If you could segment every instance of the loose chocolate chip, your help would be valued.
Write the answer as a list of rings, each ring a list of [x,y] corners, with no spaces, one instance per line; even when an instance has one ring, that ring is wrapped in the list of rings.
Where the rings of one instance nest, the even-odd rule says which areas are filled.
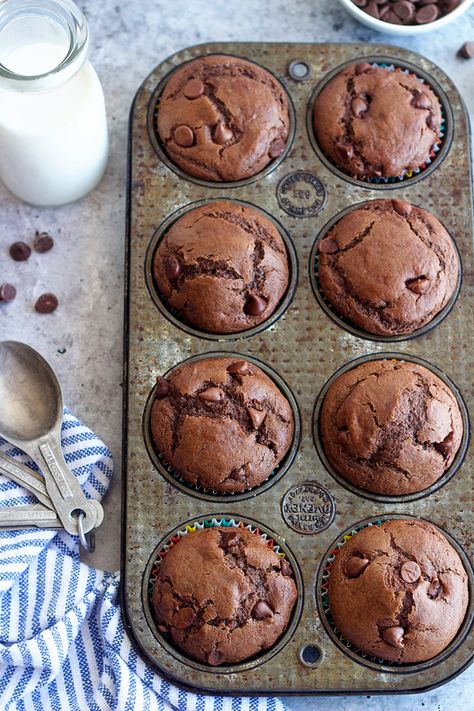
[[[417,89],[414,89],[413,96],[411,101],[411,105],[416,108],[423,109],[427,109],[431,108],[431,101],[427,94]]]
[[[273,611],[266,601],[259,601],[253,608],[251,614],[254,619],[258,620],[262,620],[267,618],[273,616]]]
[[[155,399],[161,399],[166,398],[170,390],[170,386],[169,383],[165,378],[161,376],[156,376]]]
[[[224,392],[220,388],[214,387],[210,387],[203,391],[204,392],[199,393],[199,397],[204,400],[211,402],[218,402],[222,400],[224,396]]]
[[[58,305],[58,299],[54,294],[50,293],[45,293],[40,296],[36,302],[35,306],[35,310],[39,313],[44,314],[49,314],[55,311]]]
[[[289,564],[285,559],[282,559],[280,564],[281,568],[282,575],[286,577],[290,577],[293,576],[293,572],[290,565]]]
[[[14,300],[16,296],[16,288],[12,285],[8,283],[4,283],[0,285],[0,303],[2,302],[7,303],[5,302],[10,302]]]
[[[408,583],[414,583],[420,578],[421,574],[421,570],[418,564],[414,561],[406,561],[401,567],[400,574],[403,580]]]
[[[191,100],[198,98],[204,93],[205,87],[202,81],[195,79],[190,79],[186,84],[183,90],[183,93],[185,97]]]
[[[216,666],[220,664],[222,659],[222,655],[217,651],[215,650],[210,652],[207,656],[207,663],[213,666]]]
[[[372,65],[369,65],[371,64],[364,62],[366,63],[359,63],[355,65],[355,71],[356,75],[360,75],[371,69],[372,69]]]
[[[269,157],[273,159],[280,156],[284,152],[286,145],[285,141],[281,138],[277,138],[270,144],[269,153],[268,152]]]
[[[426,276],[422,275],[412,279],[410,279],[405,282],[407,288],[414,293],[418,294],[422,294],[427,292],[430,288],[431,284],[429,279]]]
[[[439,595],[442,589],[441,582],[440,584],[439,580],[436,579],[432,581],[431,582],[428,588],[427,593],[429,597],[434,599],[435,598]]]
[[[247,315],[256,316],[262,314],[265,310],[267,306],[267,301],[263,297],[256,295],[249,295],[245,304],[244,310]]]
[[[26,261],[29,257],[31,253],[31,248],[24,242],[19,241],[12,244],[10,248],[10,256],[16,261]]]
[[[467,41],[462,45],[458,51],[458,56],[464,59],[471,59],[474,55],[474,41]]]
[[[351,159],[353,155],[353,147],[349,144],[339,143],[335,143],[335,149],[338,156],[342,161],[346,161]]]
[[[415,15],[416,9],[413,3],[406,0],[402,0],[393,4],[393,11],[403,22],[408,23],[412,21]]]
[[[410,215],[412,210],[412,207],[410,203],[404,200],[400,199],[392,199],[392,205],[395,211],[401,216],[406,217]]]
[[[232,363],[227,367],[227,371],[231,374],[238,375],[245,375],[250,374],[249,364],[245,361],[237,361]]]
[[[390,5],[387,5],[380,8],[380,13],[379,13],[381,21],[382,20],[387,20],[386,16],[390,14],[391,15],[393,14]]]
[[[227,127],[221,120],[215,128],[213,134],[213,141],[219,145],[223,145],[229,142],[233,138],[233,134],[232,130]]]
[[[196,618],[196,615],[194,611],[191,607],[183,607],[178,610],[174,613],[172,622],[174,627],[178,629],[185,629],[191,626],[194,622]]]
[[[179,125],[174,131],[174,139],[176,144],[182,147],[189,147],[193,145],[194,141],[194,132],[189,126],[185,125]]]
[[[351,104],[351,108],[352,112],[355,117],[360,118],[363,114],[367,112],[368,105],[361,97],[357,97],[352,100]]]
[[[418,24],[424,24],[432,22],[437,19],[439,15],[439,11],[438,7],[434,3],[430,3],[419,8],[416,13],[415,18],[415,22]]]
[[[345,563],[345,570],[347,575],[351,578],[355,578],[361,575],[365,570],[368,566],[370,562],[367,558],[363,558],[358,556],[351,556]]]
[[[180,275],[181,269],[178,259],[173,255],[169,255],[165,260],[165,272],[168,279],[171,280],[175,279]]]
[[[334,239],[330,238],[325,238],[319,243],[318,247],[318,251],[323,254],[333,254],[338,252],[338,247],[337,243]]]
[[[403,641],[404,631],[403,627],[400,626],[386,627],[382,632],[382,637],[385,642],[390,645],[396,647],[403,647]]]
[[[267,415],[266,411],[261,411],[254,408],[249,407],[247,410],[251,420],[254,429],[259,429],[259,428],[265,419]]]
[[[40,253],[44,253],[52,249],[54,245],[54,241],[52,237],[48,233],[44,232],[40,233],[37,231],[35,235],[34,241],[33,245],[35,250]]]

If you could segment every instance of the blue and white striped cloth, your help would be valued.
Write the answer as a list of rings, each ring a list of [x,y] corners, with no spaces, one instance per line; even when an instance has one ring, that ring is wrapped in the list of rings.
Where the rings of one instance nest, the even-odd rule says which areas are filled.
[[[80,562],[78,539],[64,532],[31,529],[15,531],[0,530],[0,711],[106,711],[113,709],[124,711],[182,710],[193,711],[283,711],[284,707],[278,700],[261,698],[228,699],[186,693],[163,680],[146,665],[133,649],[124,629],[117,600],[119,575],[93,569]],[[111,452],[96,436],[65,410],[62,433],[62,444],[66,460],[89,498],[101,499],[107,490],[112,474]],[[0,475],[0,506],[4,507],[36,503],[35,498],[16,484]],[[22,452],[0,439],[0,450],[35,468]]]

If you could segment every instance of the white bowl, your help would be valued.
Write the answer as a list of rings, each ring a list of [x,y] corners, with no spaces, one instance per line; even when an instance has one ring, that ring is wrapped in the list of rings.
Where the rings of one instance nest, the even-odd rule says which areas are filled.
[[[470,8],[474,0],[463,0],[456,9],[433,22],[419,25],[399,25],[390,23],[376,18],[366,13],[362,9],[358,7],[350,0],[339,0],[340,4],[357,20],[371,29],[388,34],[401,36],[416,35],[443,28],[451,22],[458,18]]]

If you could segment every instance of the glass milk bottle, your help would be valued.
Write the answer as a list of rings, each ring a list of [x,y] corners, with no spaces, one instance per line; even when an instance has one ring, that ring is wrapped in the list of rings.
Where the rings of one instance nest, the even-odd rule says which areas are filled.
[[[87,59],[88,41],[88,25],[83,13],[71,0],[3,0],[0,4],[0,178],[13,193],[25,201],[40,206],[61,205],[78,199],[94,188],[102,177],[108,157],[108,137],[104,97],[100,82],[94,69]]]

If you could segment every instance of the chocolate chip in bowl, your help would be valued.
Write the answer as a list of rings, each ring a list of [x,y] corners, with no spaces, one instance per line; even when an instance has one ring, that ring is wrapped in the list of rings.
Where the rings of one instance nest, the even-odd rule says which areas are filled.
[[[442,28],[459,17],[470,8],[473,0],[339,0],[340,4],[356,19],[374,30],[396,35],[413,35]]]

